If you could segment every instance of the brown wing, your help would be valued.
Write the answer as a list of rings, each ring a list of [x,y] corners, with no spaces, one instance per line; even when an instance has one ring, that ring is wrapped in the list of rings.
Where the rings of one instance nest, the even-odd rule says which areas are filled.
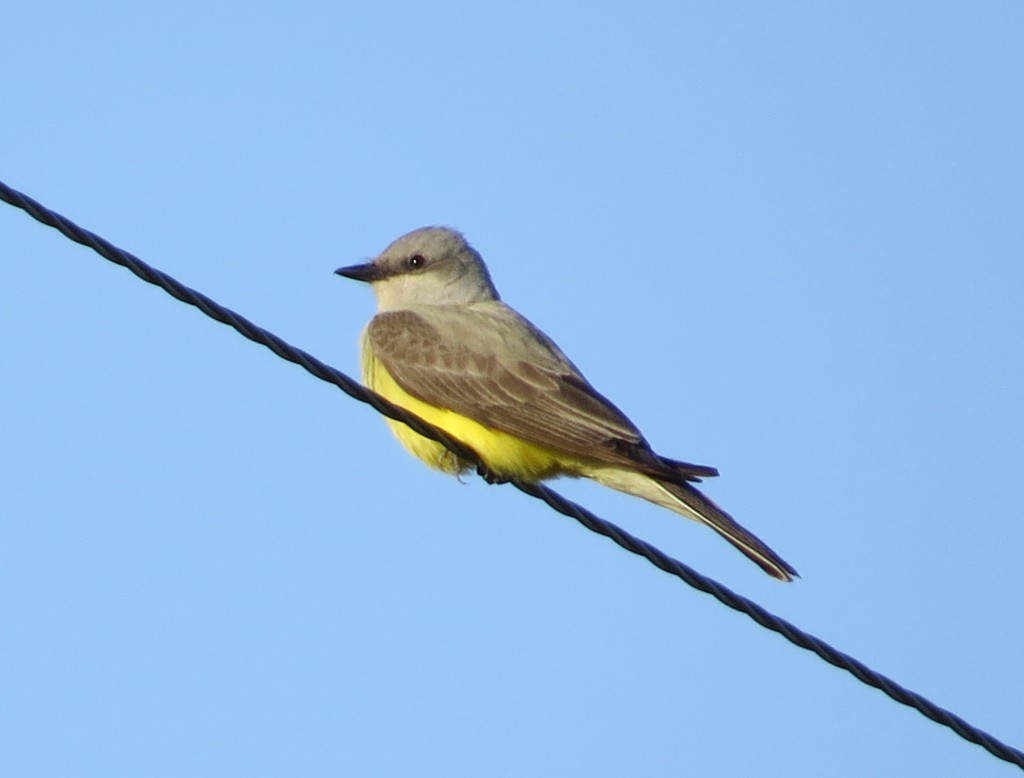
[[[682,481],[718,474],[710,468],[658,458],[639,431],[619,409],[597,392],[549,339],[511,309],[497,302],[488,310],[446,308],[443,312],[423,308],[382,313],[373,319],[366,333],[375,355],[403,389],[424,402],[455,411],[485,425],[542,446],[608,464],[630,466],[661,478]]]

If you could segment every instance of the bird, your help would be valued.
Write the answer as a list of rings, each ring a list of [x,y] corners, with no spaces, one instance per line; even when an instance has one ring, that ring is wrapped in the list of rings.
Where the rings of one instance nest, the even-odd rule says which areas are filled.
[[[449,435],[478,455],[479,463],[471,462],[396,420],[387,420],[396,437],[414,455],[433,468],[458,476],[475,469],[490,483],[513,481],[536,483],[561,476],[588,478],[611,488],[641,498],[709,526],[772,577],[787,582],[799,576],[794,568],[693,485],[718,474],[718,469],[657,455],[633,421],[595,389],[552,339],[501,299],[483,259],[458,230],[430,225],[398,237],[372,260],[336,269],[338,275],[372,285],[378,309],[360,337],[363,380],[374,391]]]

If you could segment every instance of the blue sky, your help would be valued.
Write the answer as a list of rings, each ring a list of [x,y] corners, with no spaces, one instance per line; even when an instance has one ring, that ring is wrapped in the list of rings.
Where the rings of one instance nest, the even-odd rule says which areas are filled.
[[[661,453],[721,468],[708,492],[800,569],[804,579],[787,587],[768,578],[705,528],[586,482],[558,484],[567,495],[1019,748],[1024,746],[1020,487],[1024,461],[1024,54],[1020,3],[345,4],[58,3],[7,8],[0,38],[9,68],[0,83],[0,178],[351,375],[357,373],[357,336],[374,309],[368,289],[331,275],[410,229],[435,222],[460,227],[487,259],[502,295],[558,341],[596,386],[634,419]],[[1016,770],[511,489],[441,477],[403,452],[375,413],[7,206],[0,208],[3,444],[0,458],[0,772],[25,776],[423,775],[1007,776]]]

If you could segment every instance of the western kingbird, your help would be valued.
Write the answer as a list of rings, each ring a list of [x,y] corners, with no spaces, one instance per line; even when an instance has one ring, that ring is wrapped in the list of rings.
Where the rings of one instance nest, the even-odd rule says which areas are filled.
[[[379,309],[362,336],[362,365],[365,383],[384,397],[439,428],[478,454],[486,480],[536,482],[559,476],[586,477],[620,491],[640,497],[710,526],[771,576],[789,582],[796,570],[692,485],[703,477],[718,476],[716,468],[677,461],[656,454],[634,424],[611,402],[598,393],[551,339],[500,299],[480,254],[454,229],[427,226],[398,238],[371,262],[337,269],[339,275],[373,284]],[[436,469],[459,476],[474,465],[399,422],[387,419],[394,433],[413,454]]]

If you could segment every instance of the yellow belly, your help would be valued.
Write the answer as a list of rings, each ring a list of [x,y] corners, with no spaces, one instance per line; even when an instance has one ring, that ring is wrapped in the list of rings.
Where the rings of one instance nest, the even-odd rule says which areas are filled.
[[[499,476],[533,482],[561,475],[573,475],[580,471],[575,458],[528,442],[498,430],[483,425],[451,410],[430,405],[414,397],[401,388],[364,343],[363,352],[363,366],[364,380],[369,387],[393,403],[410,411],[434,426],[444,431],[476,452],[492,472]],[[432,467],[455,475],[470,470],[473,465],[449,452],[442,444],[419,435],[403,423],[387,419],[388,424],[401,443],[414,455]]]

